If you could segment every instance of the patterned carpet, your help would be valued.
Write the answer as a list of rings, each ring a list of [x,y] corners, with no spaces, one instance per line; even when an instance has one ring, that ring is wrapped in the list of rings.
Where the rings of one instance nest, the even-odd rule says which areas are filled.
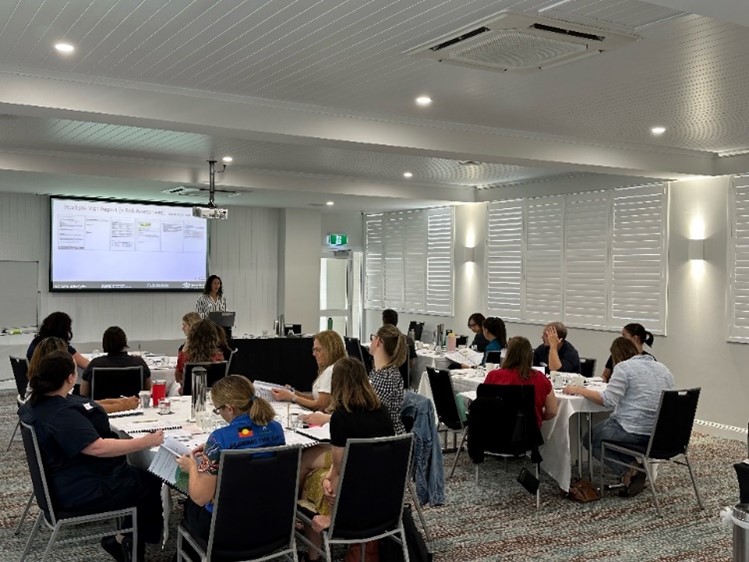
[[[648,489],[638,497],[629,499],[609,496],[598,502],[578,504],[562,498],[550,479],[542,477],[542,506],[536,511],[534,499],[514,481],[521,464],[511,462],[506,473],[502,461],[490,460],[480,467],[480,488],[474,486],[474,470],[466,455],[462,455],[455,476],[447,485],[448,505],[424,510],[434,541],[435,561],[614,561],[618,562],[729,561],[732,556],[732,536],[730,527],[721,526],[718,514],[722,507],[738,502],[738,488],[732,464],[746,456],[746,444],[695,433],[692,440],[692,458],[705,507],[705,511],[698,510],[685,468],[662,467],[657,481],[666,518],[658,518]],[[31,490],[21,442],[17,437],[2,465],[4,484],[0,492],[0,561],[18,560],[37,512],[35,507],[20,536],[11,533]],[[103,561],[112,560],[95,544],[57,548],[53,561]],[[0,395],[0,445],[5,446],[15,423],[15,401],[9,392]],[[149,546],[147,560],[157,562],[168,562],[177,547],[173,533],[165,551]],[[49,533],[42,531],[28,560],[39,560]],[[446,465],[450,465],[454,457],[446,455]],[[172,521],[178,521],[179,513],[176,509]]]

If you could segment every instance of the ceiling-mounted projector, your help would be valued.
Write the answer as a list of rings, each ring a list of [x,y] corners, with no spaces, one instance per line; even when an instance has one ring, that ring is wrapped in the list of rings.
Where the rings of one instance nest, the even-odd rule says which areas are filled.
[[[209,160],[209,201],[207,206],[196,206],[192,208],[193,216],[208,219],[217,219],[224,220],[228,219],[228,209],[220,208],[216,207],[214,202],[215,190],[215,173],[222,173],[226,168],[226,164],[223,165],[223,169],[218,172],[215,171],[216,160]]]
[[[207,207],[195,206],[192,210],[193,216],[208,219],[217,219],[224,220],[228,219],[228,209],[215,207]]]

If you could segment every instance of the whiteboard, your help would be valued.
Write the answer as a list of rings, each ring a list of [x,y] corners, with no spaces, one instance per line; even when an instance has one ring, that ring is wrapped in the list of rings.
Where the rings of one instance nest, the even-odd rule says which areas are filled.
[[[38,261],[0,261],[0,328],[7,328],[37,326],[38,322],[39,292],[38,287]]]

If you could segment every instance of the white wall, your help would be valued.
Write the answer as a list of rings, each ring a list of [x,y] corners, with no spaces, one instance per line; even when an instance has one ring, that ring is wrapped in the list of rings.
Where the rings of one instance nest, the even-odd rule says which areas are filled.
[[[127,293],[73,294],[48,292],[49,202],[46,196],[0,193],[0,260],[39,260],[39,280],[28,280],[40,288],[40,320],[52,311],[63,310],[73,317],[74,343],[93,342],[97,348],[105,328],[114,324],[121,326],[128,334],[131,344],[142,341],[177,339],[181,337],[181,315],[194,309],[197,293]],[[229,221],[217,221],[211,225],[211,271],[220,275],[224,282],[229,308],[237,311],[238,331],[256,332],[271,326],[276,313],[278,278],[278,233],[279,211],[271,209],[231,208]]]

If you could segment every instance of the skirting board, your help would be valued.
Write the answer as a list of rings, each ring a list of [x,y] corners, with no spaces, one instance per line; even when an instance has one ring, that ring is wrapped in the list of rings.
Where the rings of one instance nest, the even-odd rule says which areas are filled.
[[[718,437],[742,441],[746,442],[749,434],[747,427],[738,427],[705,420],[695,419],[695,429],[700,430],[704,430],[705,433]]]

